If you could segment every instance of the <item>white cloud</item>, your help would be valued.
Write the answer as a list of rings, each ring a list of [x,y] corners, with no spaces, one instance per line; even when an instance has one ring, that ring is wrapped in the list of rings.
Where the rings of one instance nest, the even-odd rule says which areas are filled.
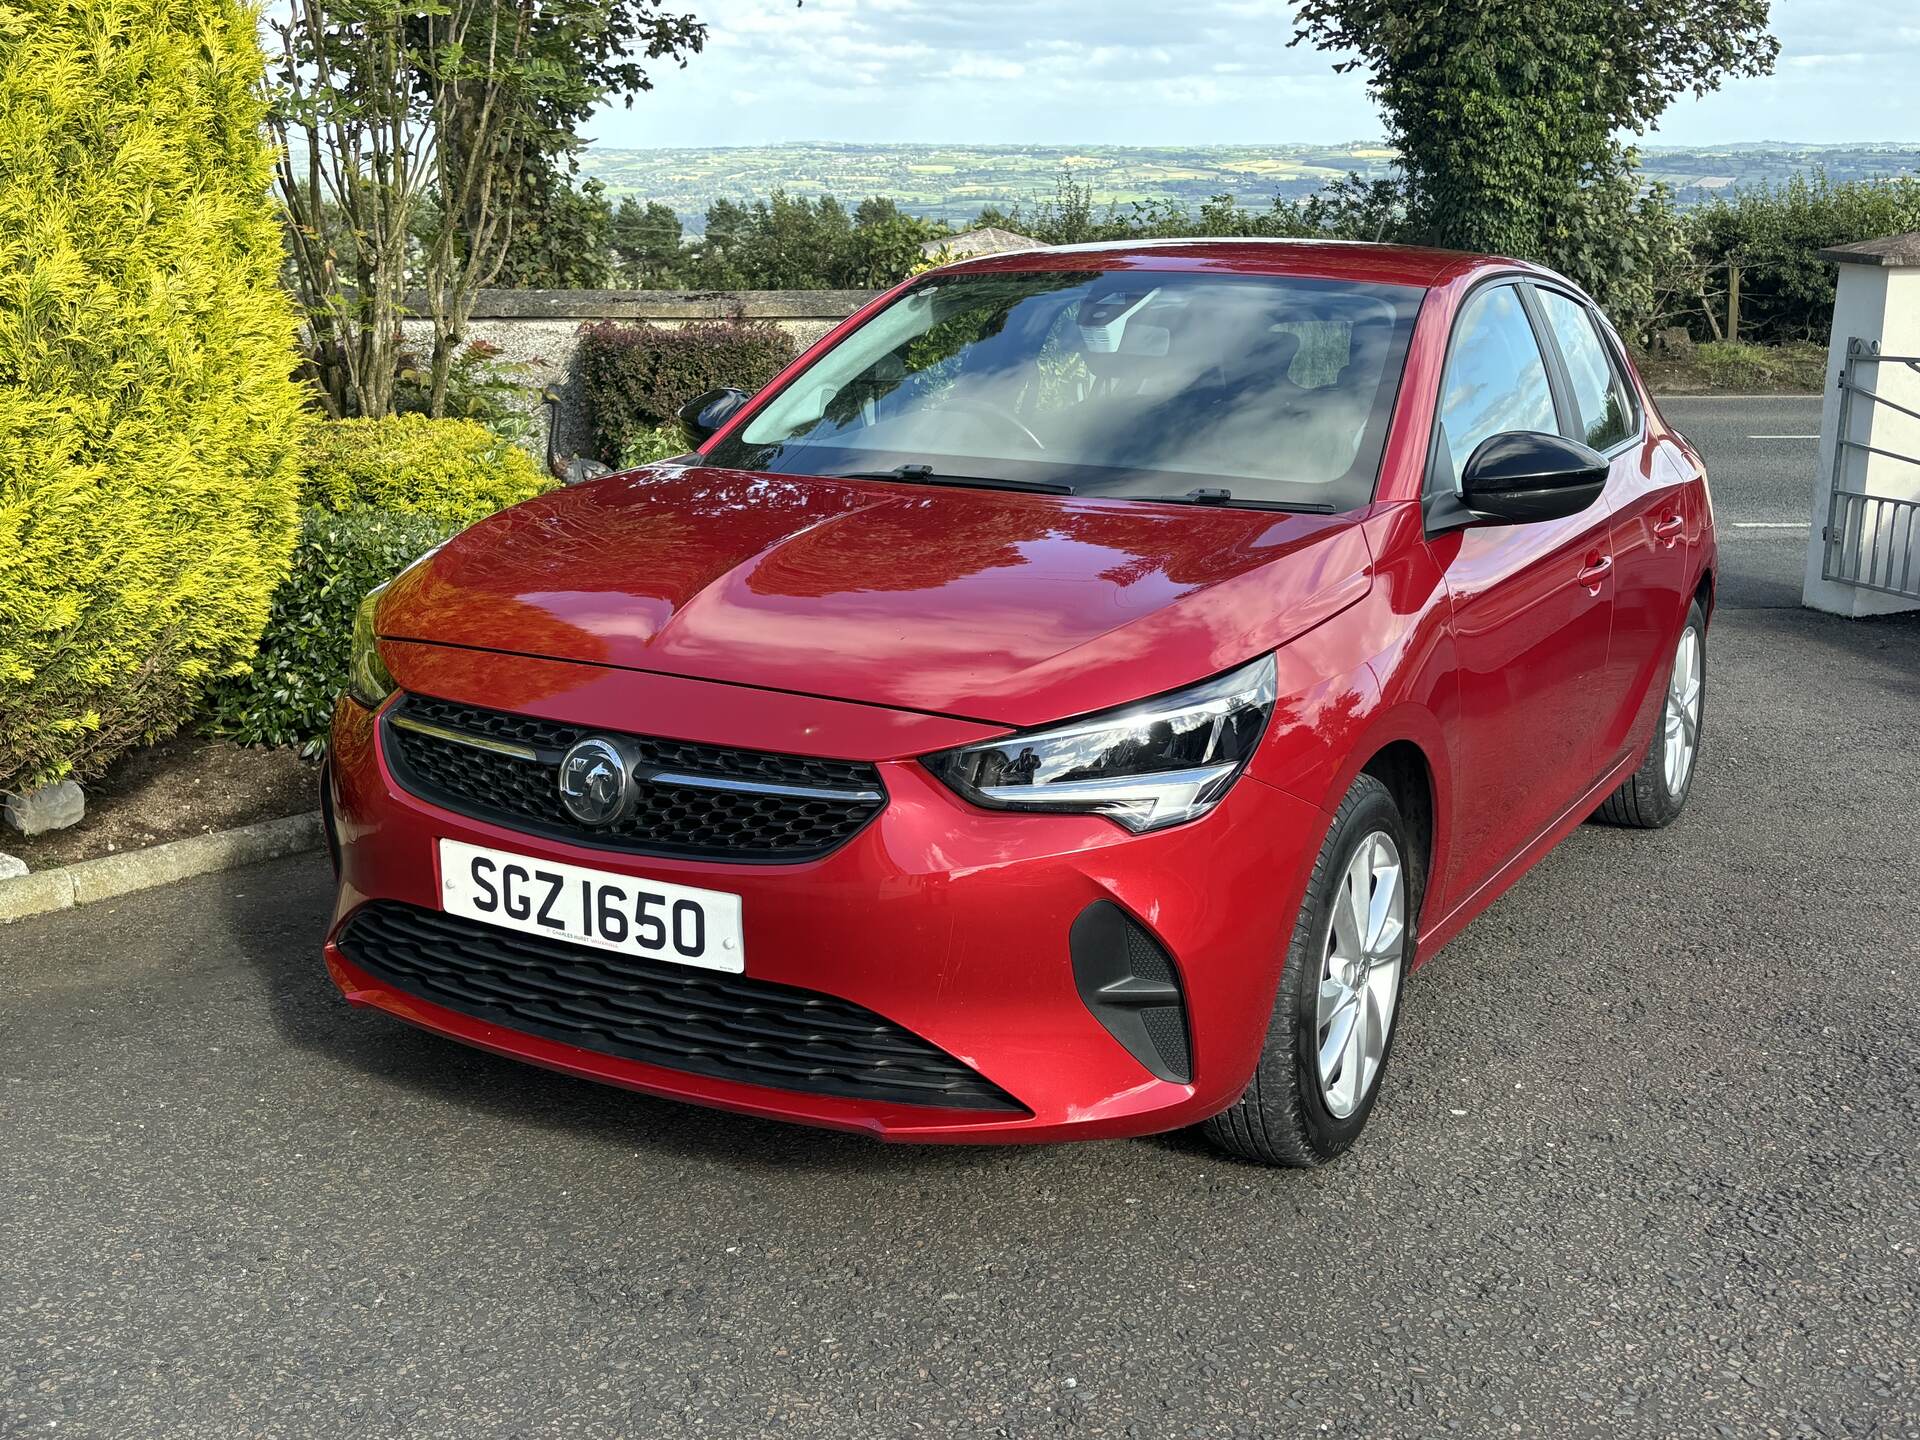
[[[1157,144],[1328,142],[1375,137],[1381,129],[1361,75],[1334,75],[1328,54],[1289,45],[1293,31],[1291,0],[1190,0],[1180,8],[1141,0],[805,0],[687,0],[711,27],[708,48],[683,70],[661,69],[655,93],[600,118],[595,139],[604,144],[763,144],[785,140]],[[1767,139],[1912,138],[1907,80],[1920,57],[1920,35],[1909,0],[1873,12],[1847,0],[1775,0],[1773,23],[1784,49],[1777,75],[1733,82],[1703,101],[1677,101],[1653,141],[1688,144]]]

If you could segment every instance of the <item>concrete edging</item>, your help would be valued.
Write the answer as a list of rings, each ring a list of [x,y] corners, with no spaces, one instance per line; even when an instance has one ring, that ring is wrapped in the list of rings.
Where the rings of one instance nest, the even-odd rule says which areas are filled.
[[[132,893],[178,880],[317,849],[323,842],[323,830],[318,810],[205,835],[191,837],[0,881],[0,924]]]

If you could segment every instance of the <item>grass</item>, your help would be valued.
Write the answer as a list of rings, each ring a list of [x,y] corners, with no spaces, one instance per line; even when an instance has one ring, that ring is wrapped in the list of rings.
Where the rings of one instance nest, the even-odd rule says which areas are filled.
[[[1807,341],[1774,346],[1735,342],[1709,342],[1696,345],[1686,354],[1642,357],[1639,363],[1649,387],[1659,393],[1817,393],[1824,390],[1827,348]]]

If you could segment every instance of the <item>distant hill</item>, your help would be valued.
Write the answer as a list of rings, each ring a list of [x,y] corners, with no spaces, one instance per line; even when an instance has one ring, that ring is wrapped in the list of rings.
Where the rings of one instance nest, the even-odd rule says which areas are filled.
[[[1192,205],[1223,192],[1250,206],[1266,205],[1276,196],[1298,198],[1347,173],[1381,177],[1390,169],[1394,153],[1376,142],[1330,146],[1060,147],[795,144],[753,147],[588,150],[581,158],[582,173],[602,181],[611,194],[666,202],[697,232],[706,208],[714,199],[754,200],[781,188],[794,195],[832,194],[850,203],[870,195],[888,195],[910,213],[957,222],[969,220],[987,203],[1004,207],[1051,197],[1063,171],[1091,188],[1099,205],[1170,197]],[[1815,146],[1764,142],[1707,149],[1644,147],[1643,168],[1648,177],[1674,185],[1684,205],[1732,185],[1778,180],[1822,166],[1835,180],[1920,172],[1920,145],[1874,144]]]

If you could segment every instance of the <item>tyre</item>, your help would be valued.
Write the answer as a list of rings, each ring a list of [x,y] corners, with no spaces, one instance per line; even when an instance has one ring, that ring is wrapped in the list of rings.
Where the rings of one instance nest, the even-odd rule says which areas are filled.
[[[1698,756],[1706,679],[1705,617],[1697,601],[1690,606],[1669,670],[1661,718],[1647,755],[1636,772],[1603,802],[1593,817],[1605,824],[1647,829],[1663,828],[1678,816],[1688,795]]]
[[[1372,775],[1362,775],[1343,798],[1316,861],[1286,957],[1264,1048],[1251,1083],[1238,1102],[1204,1124],[1211,1141],[1235,1156],[1265,1164],[1310,1167],[1335,1159],[1353,1144],[1370,1115],[1391,1048],[1408,960],[1412,956],[1418,895],[1408,881],[1420,861],[1412,849],[1406,825],[1387,787]]]

